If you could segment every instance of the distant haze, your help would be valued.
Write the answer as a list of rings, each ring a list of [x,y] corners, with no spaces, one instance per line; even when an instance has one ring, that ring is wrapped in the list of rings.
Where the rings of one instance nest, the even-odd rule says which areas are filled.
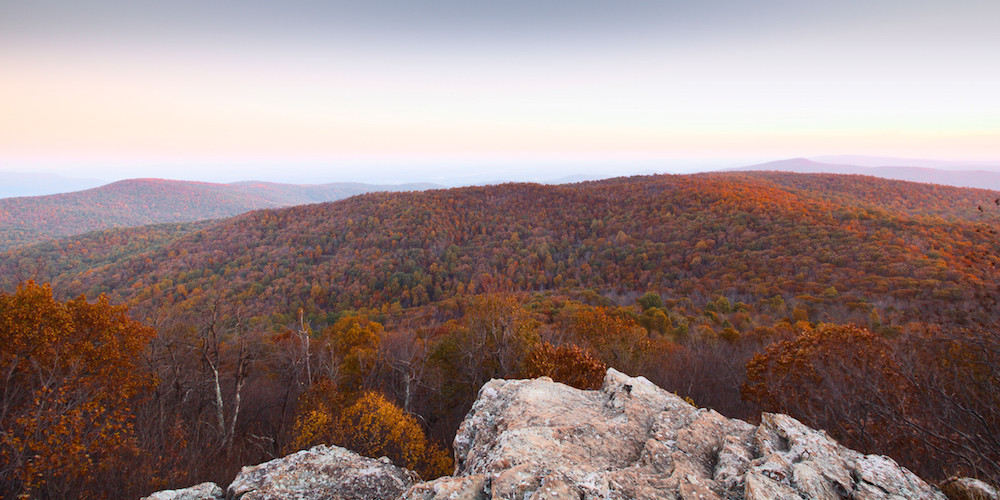
[[[144,2],[117,0],[33,0],[0,4],[0,171],[47,172],[82,178],[164,177],[225,182],[255,178],[286,182],[438,182],[463,175],[501,180],[660,171],[707,159],[722,168],[787,157],[847,154],[974,161],[997,160],[1000,129],[1000,29],[1000,3],[993,0],[840,2],[803,2],[788,0],[693,2],[676,0],[439,1],[187,0]]]
[[[957,161],[922,159],[876,157],[853,155],[829,155],[814,157],[810,159],[818,162],[832,164],[845,164],[862,167],[896,167],[900,166],[919,167],[946,170],[995,170],[1000,171],[1000,161]]]
[[[0,198],[34,196],[76,191],[82,190],[99,186],[106,183],[98,179],[86,179],[66,177],[47,173],[17,172],[8,172],[0,171]]]
[[[857,164],[825,163],[803,158],[790,159],[737,168],[731,170],[752,171],[773,171],[803,173],[822,173],[862,175],[913,182],[985,189],[1000,191],[1000,171],[997,164],[961,163],[937,161],[927,161],[884,158],[840,157],[845,160],[853,160]],[[968,169],[976,167],[993,167],[993,170],[977,169]],[[932,165],[940,168],[931,168]]]

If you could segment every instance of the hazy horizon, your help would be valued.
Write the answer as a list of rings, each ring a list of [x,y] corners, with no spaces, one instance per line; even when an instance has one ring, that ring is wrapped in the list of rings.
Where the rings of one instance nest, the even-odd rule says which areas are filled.
[[[1000,67],[1000,32],[991,25],[1000,15],[1000,4],[983,0],[913,3],[900,0],[860,3],[807,3],[790,1],[692,3],[675,1],[478,3],[446,0],[427,5],[390,0],[363,2],[182,1],[146,4],[116,0],[41,0],[0,4],[0,169],[108,179],[156,177],[223,182],[253,179],[287,182],[433,182],[465,176],[503,180],[540,180],[572,175],[627,175],[640,172],[682,172],[749,165],[786,158],[852,155],[992,162],[1000,161]]]
[[[69,165],[53,162],[31,164],[21,168],[0,168],[0,172],[20,174],[35,173],[108,182],[138,178],[158,178],[176,180],[221,183],[256,181],[296,184],[321,184],[335,182],[354,182],[374,184],[435,183],[450,187],[497,182],[546,182],[572,177],[579,177],[591,179],[660,173],[685,174],[739,167],[772,161],[768,159],[745,161],[719,159],[663,160],[597,159],[593,160],[523,159],[498,158],[429,160],[417,159],[382,159],[340,160],[288,163],[262,161],[224,162],[191,161],[186,163],[152,162],[133,164],[88,163]]]
[[[898,158],[852,155],[828,155],[808,158],[774,158],[749,161],[710,159],[675,161],[573,162],[529,163],[521,162],[443,163],[418,165],[418,168],[379,174],[377,168],[352,168],[337,169],[335,165],[244,165],[239,168],[203,168],[192,170],[171,168],[167,165],[164,171],[142,170],[153,175],[126,175],[99,177],[77,177],[47,170],[0,170],[0,181],[12,182],[10,186],[0,185],[0,197],[36,196],[84,190],[128,179],[149,178],[227,184],[258,181],[285,184],[313,185],[343,183],[357,183],[373,185],[427,184],[448,188],[511,182],[562,183],[640,175],[665,174],[693,174],[707,172],[741,170],[761,166],[766,169],[773,164],[780,170],[802,166],[801,159],[813,163],[806,172],[855,173],[908,180],[904,177],[889,175],[879,167],[913,169],[926,169],[930,172],[974,174],[978,172],[990,172],[1000,176],[1000,162],[959,162],[943,160]],[[956,178],[952,182],[940,177],[923,181],[968,187],[981,187],[972,180]],[[372,164],[376,167],[391,168],[392,164]],[[93,173],[102,171],[99,167],[86,171]]]

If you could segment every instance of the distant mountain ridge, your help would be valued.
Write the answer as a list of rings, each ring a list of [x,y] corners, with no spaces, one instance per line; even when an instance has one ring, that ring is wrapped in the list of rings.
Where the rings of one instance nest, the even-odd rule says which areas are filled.
[[[862,166],[850,164],[826,163],[804,158],[794,158],[727,170],[729,171],[775,171],[797,173],[822,173],[856,175],[866,175],[895,180],[965,187],[1000,190],[1000,172],[987,170],[948,170],[919,166]]]
[[[253,210],[334,201],[373,191],[418,191],[444,187],[430,183],[391,185],[352,183],[333,183],[313,185],[287,184],[258,181],[248,181],[226,184],[156,179],[129,179],[77,192],[32,197],[0,198],[0,251],[56,238],[113,228],[141,226],[151,224],[188,222],[229,217]],[[862,166],[844,163],[829,163],[803,158],[795,158],[733,169],[729,171],[765,171],[799,173],[821,173],[871,176],[895,180],[1000,191],[1000,171],[980,170],[946,170],[921,166]],[[924,165],[968,167],[974,164],[935,162],[886,158],[880,159],[860,157],[829,157],[856,161],[869,165],[896,161]],[[549,184],[566,184],[587,180],[594,180],[594,176],[580,174],[553,180]],[[24,174],[21,185],[54,177],[54,182],[67,179],[45,174]],[[0,195],[5,185],[1,182],[14,175],[0,173]],[[96,182],[83,179],[69,179],[73,181]]]
[[[43,196],[0,199],[0,251],[50,239],[117,227],[128,227],[171,222],[184,222],[229,217],[253,210],[338,200],[373,191],[407,191],[431,189],[438,186],[427,184],[377,185],[354,183],[333,183],[318,185],[295,185],[251,181],[232,184],[225,184],[157,179],[131,179],[77,192]]]
[[[907,166],[949,170],[994,170],[1000,167],[1000,162],[994,161],[939,160],[916,158],[906,158],[860,155],[821,155],[808,158],[821,163],[844,164],[866,167],[901,166]]]

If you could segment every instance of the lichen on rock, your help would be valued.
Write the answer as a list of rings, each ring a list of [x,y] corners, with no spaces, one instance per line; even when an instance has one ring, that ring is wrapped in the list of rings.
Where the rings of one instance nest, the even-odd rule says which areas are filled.
[[[725,417],[712,410],[696,408],[641,377],[630,377],[609,368],[601,391],[580,391],[544,378],[512,381],[494,380],[486,384],[455,438],[457,475],[483,474],[491,478],[492,498],[548,498],[553,490],[542,485],[559,483],[559,490],[578,498],[721,498],[731,499],[798,498],[912,498],[945,499],[942,493],[887,457],[860,454],[841,446],[823,432],[812,429],[785,415],[764,413],[760,427]]]
[[[420,480],[415,472],[394,466],[388,459],[377,459],[367,458],[340,447],[319,445],[284,457],[251,467],[244,467],[228,487],[227,498],[231,500],[259,500],[293,498],[302,500],[317,499],[395,499],[410,486]]]

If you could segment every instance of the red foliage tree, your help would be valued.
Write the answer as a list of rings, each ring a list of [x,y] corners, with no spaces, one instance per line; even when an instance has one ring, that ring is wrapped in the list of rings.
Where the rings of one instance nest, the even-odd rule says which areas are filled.
[[[530,378],[548,376],[557,382],[561,382],[580,389],[598,389],[602,386],[607,367],[604,363],[594,357],[578,346],[574,345],[561,345],[556,347],[546,341],[536,345],[526,357],[523,377]]]

